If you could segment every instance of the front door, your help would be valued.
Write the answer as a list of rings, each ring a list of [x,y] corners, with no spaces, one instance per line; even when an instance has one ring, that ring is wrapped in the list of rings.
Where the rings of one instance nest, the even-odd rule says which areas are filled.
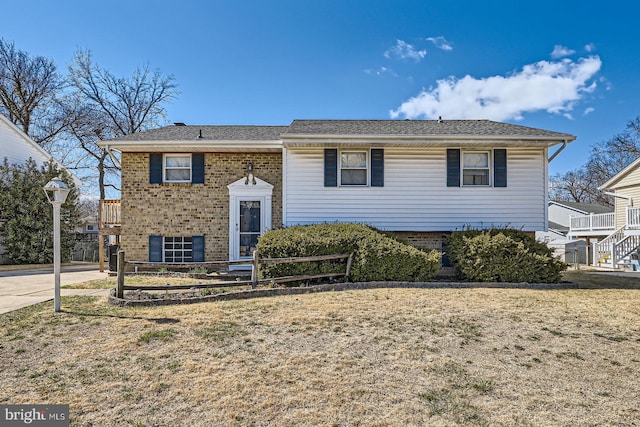
[[[237,259],[248,258],[252,257],[254,251],[262,231],[261,204],[261,200],[239,200],[237,224],[237,234],[235,238],[239,240],[237,247],[239,251],[236,255]]]
[[[258,178],[248,180],[243,178],[228,185],[229,193],[229,261],[251,259],[256,248],[259,237],[271,228],[272,218],[272,185]],[[251,265],[230,266],[231,270],[251,268]]]

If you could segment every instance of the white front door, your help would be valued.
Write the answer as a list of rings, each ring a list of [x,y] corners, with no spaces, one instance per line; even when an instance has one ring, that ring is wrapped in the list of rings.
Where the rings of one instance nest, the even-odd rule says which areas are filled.
[[[229,204],[229,260],[234,261],[252,258],[259,237],[271,228],[272,202],[272,185],[260,179],[248,180],[243,178],[233,183],[228,186],[230,199]],[[232,267],[232,269],[250,268],[250,265]]]

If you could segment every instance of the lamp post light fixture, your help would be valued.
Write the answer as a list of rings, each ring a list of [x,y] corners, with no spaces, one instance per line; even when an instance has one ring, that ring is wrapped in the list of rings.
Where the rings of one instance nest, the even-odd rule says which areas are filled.
[[[54,241],[54,308],[56,312],[60,312],[60,262],[60,216],[61,206],[65,201],[70,191],[67,185],[58,177],[55,177],[44,186],[44,191],[48,200],[53,206],[53,221],[54,229],[53,233]]]

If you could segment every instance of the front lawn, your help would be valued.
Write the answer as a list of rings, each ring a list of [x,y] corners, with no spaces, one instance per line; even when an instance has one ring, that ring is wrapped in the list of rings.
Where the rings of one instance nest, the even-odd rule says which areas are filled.
[[[640,369],[640,294],[636,279],[601,277],[587,282],[583,273],[568,273],[564,278],[585,280],[582,288],[558,290],[499,289],[391,289],[359,290],[163,307],[120,308],[108,305],[105,298],[63,297],[61,313],[54,313],[51,302],[0,315],[0,403],[67,403],[71,406],[72,425],[150,426],[155,425],[276,425],[280,426],[327,425],[395,426],[400,425],[531,425],[630,425],[640,419],[637,373]]]

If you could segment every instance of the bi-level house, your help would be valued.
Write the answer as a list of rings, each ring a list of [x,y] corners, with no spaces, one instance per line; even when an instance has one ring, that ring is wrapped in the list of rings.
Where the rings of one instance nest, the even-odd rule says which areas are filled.
[[[548,229],[547,201],[548,163],[575,137],[568,134],[485,120],[296,120],[287,126],[188,126],[181,123],[102,142],[101,147],[120,153],[122,166],[121,219],[121,243],[128,259],[170,262],[187,262],[242,259],[251,256],[260,235],[270,228],[295,225],[331,222],[358,222],[398,233],[418,247],[441,248],[445,234],[466,227],[510,226],[532,233]]]

